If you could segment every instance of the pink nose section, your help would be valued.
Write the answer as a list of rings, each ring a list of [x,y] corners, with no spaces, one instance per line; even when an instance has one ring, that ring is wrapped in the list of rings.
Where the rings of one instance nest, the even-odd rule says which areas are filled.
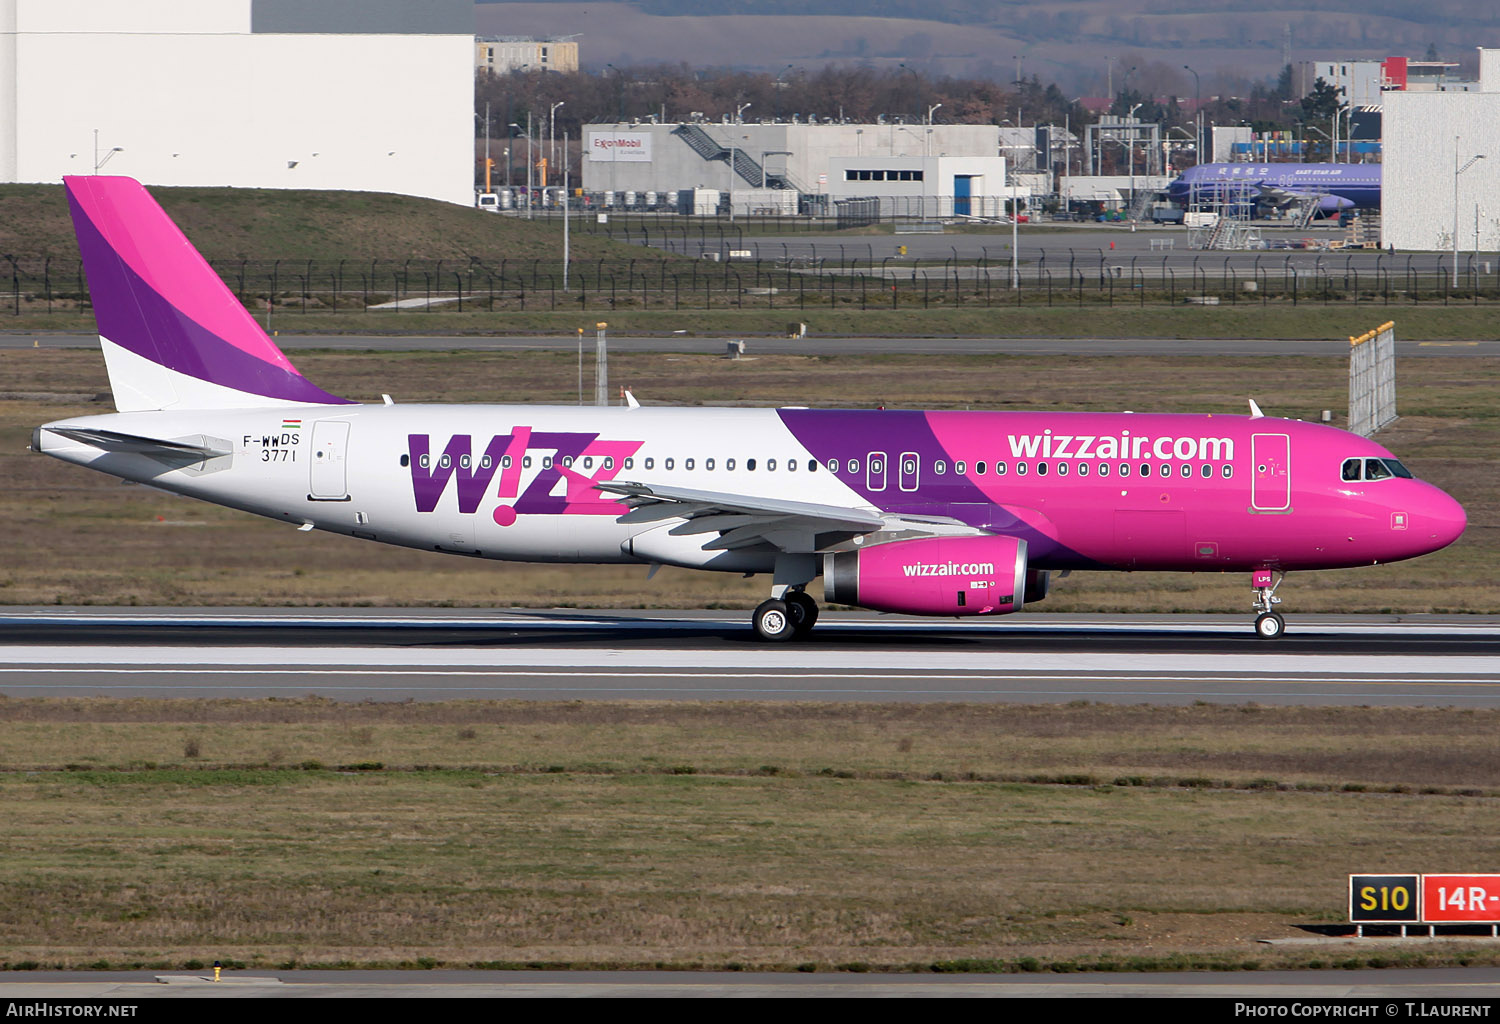
[[[1434,488],[1434,492],[1420,514],[1419,522],[1424,534],[1429,536],[1433,545],[1430,550],[1437,550],[1454,542],[1466,530],[1467,516],[1462,506],[1450,496]]]

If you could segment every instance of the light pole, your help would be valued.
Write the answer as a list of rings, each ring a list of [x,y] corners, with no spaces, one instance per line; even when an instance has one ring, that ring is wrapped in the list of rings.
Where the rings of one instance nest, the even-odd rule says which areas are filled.
[[[735,164],[736,142],[736,130],[732,129],[730,135],[729,176],[727,197],[729,205],[730,224],[734,223],[733,189],[736,171]],[[737,106],[735,111],[734,124],[739,125],[742,121],[743,110],[751,106],[751,101]]]
[[[782,87],[782,80],[786,74],[794,70],[794,65],[788,64],[782,72],[778,74],[773,84],[773,122],[779,121],[780,103],[780,94]]]
[[[930,106],[927,110],[926,123],[930,127],[933,123],[933,113],[944,105],[940,102]]]
[[[548,169],[549,175],[556,162],[555,131],[555,110],[559,107],[565,105],[565,101],[559,101],[550,105],[549,112],[549,130]],[[542,184],[544,188],[548,185],[545,176]]]
[[[123,151],[122,147],[112,147],[101,160],[99,153],[99,130],[94,128],[94,174],[98,174],[101,168],[117,153]]]
[[[1204,163],[1202,156],[1202,125],[1201,102],[1201,80],[1199,74],[1187,64],[1183,68],[1193,74],[1195,81],[1195,162],[1200,165]]]
[[[1458,217],[1459,179],[1460,175],[1477,161],[1485,158],[1485,154],[1476,154],[1461,166],[1459,164],[1459,149],[1460,137],[1455,137],[1454,170],[1454,203],[1452,245],[1453,264],[1452,271],[1452,286],[1455,290],[1458,285]]]
[[[1135,127],[1135,113],[1144,104],[1138,103],[1131,107],[1127,116],[1129,136],[1129,154],[1128,165],[1130,206],[1132,230],[1136,221],[1135,212],[1135,196],[1133,163]]]

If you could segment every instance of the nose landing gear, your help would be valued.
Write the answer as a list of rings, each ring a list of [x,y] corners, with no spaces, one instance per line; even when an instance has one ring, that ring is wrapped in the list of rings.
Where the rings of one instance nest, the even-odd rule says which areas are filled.
[[[1258,570],[1253,575],[1253,584],[1256,594],[1253,606],[1257,613],[1254,625],[1256,636],[1262,639],[1279,639],[1285,631],[1285,621],[1282,615],[1273,609],[1282,602],[1275,594],[1285,577],[1285,573],[1268,570]]]

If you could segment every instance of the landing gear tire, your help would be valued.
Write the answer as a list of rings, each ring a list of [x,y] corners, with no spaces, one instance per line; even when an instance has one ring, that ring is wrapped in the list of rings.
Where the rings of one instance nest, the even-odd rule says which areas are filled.
[[[760,639],[768,641],[785,641],[791,639],[797,632],[794,616],[787,603],[773,598],[762,603],[755,610],[752,616],[752,626]]]
[[[1254,628],[1257,636],[1262,639],[1279,639],[1285,631],[1285,619],[1278,613],[1273,612],[1260,614],[1256,619]]]
[[[819,607],[816,601],[804,592],[799,591],[790,593],[784,599],[792,619],[795,635],[800,638],[808,634],[818,619]]]

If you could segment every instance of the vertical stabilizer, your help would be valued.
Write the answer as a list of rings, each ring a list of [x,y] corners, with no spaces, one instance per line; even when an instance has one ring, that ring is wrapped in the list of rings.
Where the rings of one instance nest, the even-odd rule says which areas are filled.
[[[116,405],[120,411],[237,408],[293,404],[351,404],[312,385],[296,369],[138,181],[114,176],[71,176],[64,179]]]

